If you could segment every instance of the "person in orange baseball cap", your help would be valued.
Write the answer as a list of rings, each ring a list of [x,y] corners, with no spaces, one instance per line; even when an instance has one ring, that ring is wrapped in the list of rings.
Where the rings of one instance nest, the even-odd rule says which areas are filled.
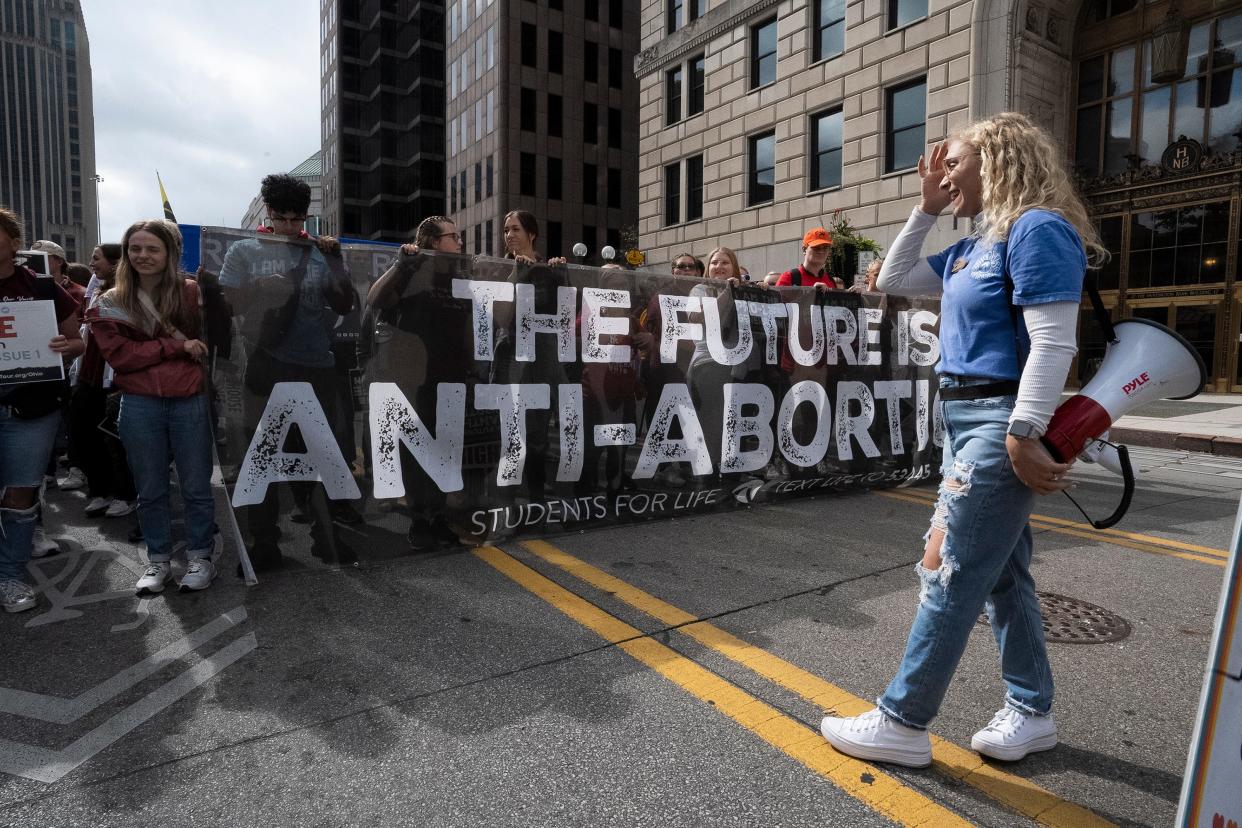
[[[818,290],[839,289],[844,285],[836,279],[828,272],[827,263],[831,249],[832,241],[831,236],[825,228],[817,227],[808,231],[804,236],[802,244],[803,260],[799,266],[782,274],[776,282],[776,286],[816,286]]]

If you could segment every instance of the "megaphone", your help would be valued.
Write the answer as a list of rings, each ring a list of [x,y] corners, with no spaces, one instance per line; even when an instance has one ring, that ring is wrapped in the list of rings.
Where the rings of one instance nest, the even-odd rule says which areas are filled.
[[[1146,319],[1127,319],[1113,324],[1115,339],[1108,343],[1104,359],[1095,375],[1079,393],[1058,407],[1041,441],[1058,462],[1067,462],[1075,456],[1121,473],[1126,484],[1122,503],[1110,517],[1100,521],[1090,520],[1096,528],[1108,528],[1118,522],[1128,508],[1134,487],[1133,471],[1125,447],[1107,443],[1108,432],[1114,422],[1137,406],[1159,399],[1183,400],[1198,395],[1207,381],[1207,371],[1201,356],[1186,339],[1167,327]]]

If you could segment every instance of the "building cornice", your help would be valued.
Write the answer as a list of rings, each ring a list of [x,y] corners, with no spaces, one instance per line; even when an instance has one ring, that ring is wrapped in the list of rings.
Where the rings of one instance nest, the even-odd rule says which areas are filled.
[[[635,76],[642,77],[678,62],[725,32],[777,5],[780,0],[729,0],[724,4],[716,7],[703,16],[664,38],[655,45],[638,53],[634,60]]]

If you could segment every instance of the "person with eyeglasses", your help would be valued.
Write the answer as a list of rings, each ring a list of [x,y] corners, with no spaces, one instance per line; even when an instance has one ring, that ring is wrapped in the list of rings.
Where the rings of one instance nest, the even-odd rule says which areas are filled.
[[[378,278],[367,294],[367,317],[363,329],[371,331],[366,378],[372,382],[391,382],[397,385],[429,428],[436,428],[438,387],[441,382],[459,382],[473,373],[475,367],[468,348],[460,347],[461,337],[470,330],[470,302],[453,297],[452,278],[470,276],[464,252],[458,229],[450,218],[438,215],[425,218],[415,230],[414,242],[402,245],[393,264]],[[406,513],[410,519],[405,536],[412,552],[427,552],[458,543],[458,537],[445,518],[446,496],[426,472],[406,453],[402,453],[401,470],[406,492]]]
[[[346,413],[339,408],[332,333],[340,317],[349,313],[356,299],[337,239],[329,236],[312,237],[304,228],[312,193],[306,182],[288,174],[272,174],[262,179],[261,192],[267,215],[267,226],[259,230],[259,237],[239,240],[228,247],[218,280],[230,305],[242,315],[241,332],[245,343],[247,360],[243,381],[244,420],[250,432],[257,426],[274,385],[283,382],[309,382],[327,419],[337,429]],[[259,570],[281,567],[278,487],[272,486],[263,503],[238,509],[252,562]],[[324,488],[318,483],[293,484],[295,498],[312,523],[312,537],[319,543],[335,544],[333,531],[317,517],[327,513],[333,522],[358,523],[362,518],[344,501],[319,502]]]
[[[705,273],[705,266],[701,260],[688,253],[680,253],[673,261],[671,267],[672,276],[690,276],[703,277]]]
[[[879,274],[879,289],[899,295],[941,295],[940,405],[945,429],[941,485],[917,572],[920,592],[903,659],[873,710],[853,718],[826,717],[820,732],[839,751],[858,758],[924,768],[933,760],[927,728],[940,707],[981,612],[985,609],[998,646],[1005,691],[1003,706],[970,741],[974,751],[1009,762],[1057,746],[1058,735],[1052,712],[1054,685],[1032,570],[1033,541],[1029,518],[1037,497],[1066,489],[1069,465],[1056,462],[1039,440],[1056,408],[1075,352],[1079,303],[1087,267],[1098,267],[1109,257],[1064,165],[1064,149],[1024,114],[1002,113],[963,127],[918,161],[923,197],[893,243]],[[945,249],[925,257],[921,251],[927,235],[946,208],[958,219],[973,219],[976,232]]]

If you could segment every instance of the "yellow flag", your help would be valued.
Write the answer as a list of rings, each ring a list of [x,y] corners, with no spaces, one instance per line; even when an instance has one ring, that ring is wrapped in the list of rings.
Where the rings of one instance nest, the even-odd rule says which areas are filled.
[[[161,179],[157,170],[157,181],[159,185],[165,218],[175,223],[176,219],[171,207],[168,197]]]

